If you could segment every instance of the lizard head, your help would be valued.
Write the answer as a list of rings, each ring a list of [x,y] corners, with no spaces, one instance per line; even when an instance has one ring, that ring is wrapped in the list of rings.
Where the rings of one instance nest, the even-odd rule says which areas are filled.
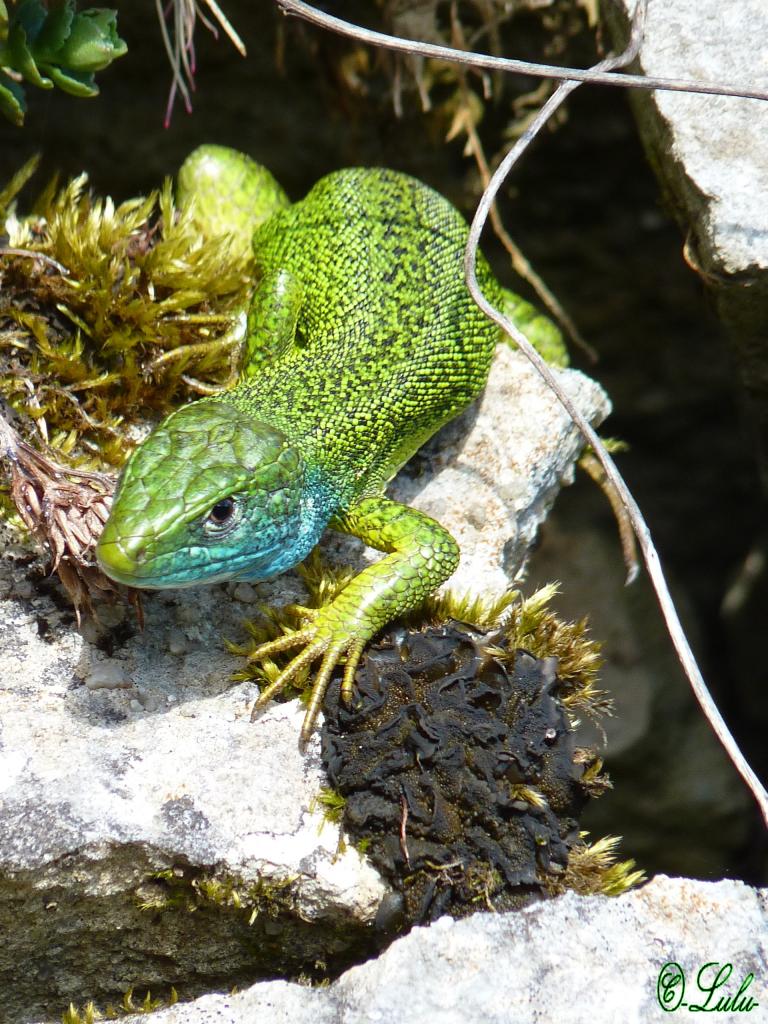
[[[95,551],[103,572],[117,581],[135,587],[156,589],[235,579],[263,580],[283,571],[306,556],[321,532],[300,454],[279,430],[255,420],[233,405],[214,398],[198,401],[171,414],[131,455],[121,475],[108,519]]]

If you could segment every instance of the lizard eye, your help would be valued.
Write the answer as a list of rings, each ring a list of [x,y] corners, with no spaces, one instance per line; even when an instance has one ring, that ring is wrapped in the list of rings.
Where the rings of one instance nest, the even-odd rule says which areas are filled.
[[[236,503],[234,497],[226,497],[217,502],[210,511],[203,524],[208,530],[218,531],[230,525],[234,520],[236,508]]]

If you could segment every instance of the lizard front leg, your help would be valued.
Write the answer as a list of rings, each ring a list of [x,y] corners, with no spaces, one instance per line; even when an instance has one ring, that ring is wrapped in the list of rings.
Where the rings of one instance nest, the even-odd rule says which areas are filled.
[[[342,699],[351,700],[355,672],[366,643],[386,624],[398,616],[413,609],[454,572],[459,562],[459,549],[456,541],[440,524],[419,511],[382,497],[361,499],[344,512],[332,518],[329,524],[332,528],[360,538],[365,544],[388,553],[382,560],[366,568],[353,579],[330,604],[320,609],[308,626],[297,632],[259,646],[251,656],[251,660],[260,660],[296,646],[305,647],[292,660],[276,680],[263,691],[255,705],[253,715],[295,678],[303,668],[322,656],[322,662],[316,676],[301,733],[302,743],[310,737],[334,668],[346,654],[346,662],[341,690]]]

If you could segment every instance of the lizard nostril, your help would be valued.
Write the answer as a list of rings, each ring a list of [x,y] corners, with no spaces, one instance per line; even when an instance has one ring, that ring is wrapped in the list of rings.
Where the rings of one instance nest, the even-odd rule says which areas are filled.
[[[113,536],[114,531],[110,529],[108,524],[96,546],[96,557],[99,564],[106,575],[120,582],[127,582],[126,576],[133,579],[146,554],[146,542],[128,544],[118,537]]]

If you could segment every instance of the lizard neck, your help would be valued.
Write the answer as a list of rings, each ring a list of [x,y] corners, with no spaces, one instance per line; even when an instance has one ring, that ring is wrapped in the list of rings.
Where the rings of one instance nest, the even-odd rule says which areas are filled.
[[[234,578],[242,581],[255,582],[270,579],[290,569],[306,558],[319,541],[337,505],[332,487],[319,469],[305,465],[305,473],[299,505],[289,534],[284,536],[279,547],[261,559],[243,568]]]

